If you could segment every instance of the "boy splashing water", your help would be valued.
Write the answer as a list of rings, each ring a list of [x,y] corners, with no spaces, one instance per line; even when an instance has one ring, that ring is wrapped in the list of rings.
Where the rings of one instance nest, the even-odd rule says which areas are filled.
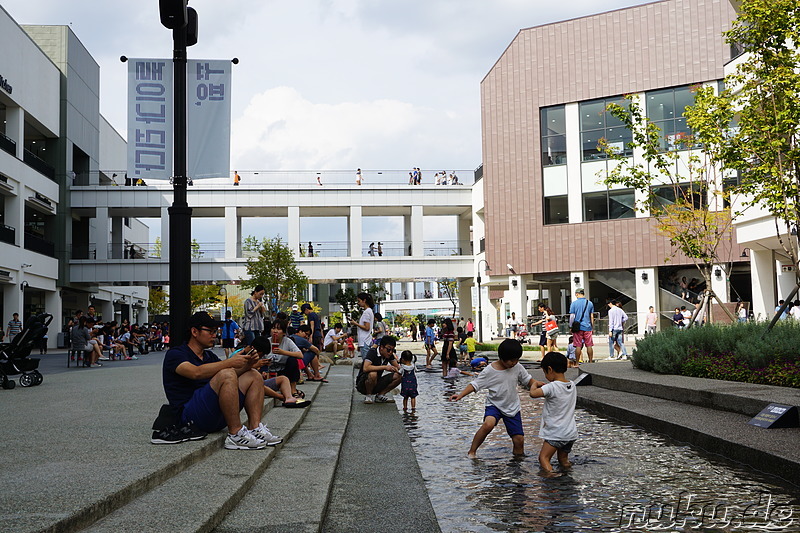
[[[513,455],[524,456],[524,436],[520,411],[521,405],[517,387],[519,385],[528,389],[535,381],[523,366],[518,364],[522,354],[522,346],[517,340],[507,339],[500,344],[498,351],[499,360],[488,365],[474,381],[466,386],[461,392],[450,397],[450,401],[457,401],[469,394],[484,389],[488,391],[486,399],[484,421],[473,438],[468,457],[475,458],[477,450],[501,418],[513,443]]]
[[[574,413],[576,404],[576,387],[574,383],[566,379],[564,374],[567,369],[567,359],[563,354],[556,352],[551,352],[546,354],[541,363],[541,368],[549,383],[535,381],[530,393],[531,398],[544,398],[544,403],[539,436],[543,441],[542,448],[539,454],[540,467],[545,475],[553,475],[551,461],[552,457],[555,453],[563,470],[572,467],[568,456],[578,436]]]

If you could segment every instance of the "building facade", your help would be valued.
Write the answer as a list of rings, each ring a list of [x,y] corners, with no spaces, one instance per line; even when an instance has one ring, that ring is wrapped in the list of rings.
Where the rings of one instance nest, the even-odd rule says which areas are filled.
[[[674,286],[683,276],[701,278],[689,259],[674,253],[668,239],[657,232],[652,217],[635,209],[638,192],[604,185],[603,178],[612,164],[596,146],[601,137],[633,159],[642,156],[627,147],[632,133],[605,110],[607,103],[623,101],[624,95],[634,95],[649,118],[663,129],[663,150],[675,149],[674,140],[688,131],[682,109],[693,102],[691,87],[697,84],[719,84],[732,53],[722,35],[736,15],[728,0],[666,0],[521,30],[481,82],[483,158],[483,211],[485,255],[480,256],[493,270],[480,269],[488,286],[481,303],[495,315],[485,317],[488,324],[502,323],[512,310],[520,317],[535,311],[536,300],[544,300],[558,313],[566,313],[575,288],[584,287],[597,308],[605,309],[605,298],[621,297],[629,314],[643,316],[651,304],[665,316],[676,306],[690,304]],[[742,299],[749,300],[749,268],[733,235],[725,250],[733,265],[731,283]],[[728,295],[725,280],[721,279],[715,293]]]

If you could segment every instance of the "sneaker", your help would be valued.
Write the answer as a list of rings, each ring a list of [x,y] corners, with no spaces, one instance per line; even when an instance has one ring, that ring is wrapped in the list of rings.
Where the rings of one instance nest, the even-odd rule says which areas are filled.
[[[102,364],[98,363],[93,363],[89,366],[92,368],[98,368],[103,366]]]
[[[132,356],[128,359],[137,360],[139,359],[138,356],[132,355],[134,356]]]
[[[374,402],[374,396],[372,395],[366,395],[364,401],[365,404],[373,404]]]
[[[375,398],[375,402],[378,403],[385,403],[392,402],[392,400],[390,397],[383,395],[377,395]]]
[[[208,434],[198,429],[192,420],[186,423],[175,428],[176,433],[181,436],[186,440],[192,441],[205,439]]]
[[[175,426],[171,426],[160,430],[154,430],[151,439],[151,444],[175,444],[184,442],[190,439],[179,432]]]
[[[244,425],[236,434],[228,434],[225,440],[224,449],[235,450],[264,449],[266,445],[264,440],[251,433]]]
[[[249,431],[252,433],[252,434],[264,440],[265,444],[268,446],[275,446],[283,442],[283,438],[273,435],[267,427],[262,423],[256,428]]]
[[[104,356],[97,359],[100,361],[109,361],[112,360],[108,357]]]

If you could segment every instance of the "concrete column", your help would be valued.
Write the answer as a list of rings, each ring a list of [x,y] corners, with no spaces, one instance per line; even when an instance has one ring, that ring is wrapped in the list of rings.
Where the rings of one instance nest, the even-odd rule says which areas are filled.
[[[6,209],[5,218],[8,225],[15,228],[15,244],[20,247],[23,247],[24,243],[25,211],[25,198],[27,194],[26,188],[21,181],[18,187],[17,195],[7,197],[6,202]]]
[[[110,237],[110,228],[109,209],[106,207],[97,207],[96,209],[95,234],[94,239],[96,251],[96,259],[101,260],[107,260],[109,256],[109,249],[108,244]]]
[[[474,286],[472,278],[466,278],[468,279],[458,280],[458,303],[459,309],[458,316],[466,319],[472,317],[474,320],[475,313],[473,305],[472,290]]]
[[[729,288],[730,287],[724,267],[720,265],[712,265],[711,270],[711,288],[716,295],[719,301],[726,303],[730,301]],[[717,271],[721,272],[719,276],[715,275]]]
[[[349,239],[350,257],[355,258],[362,258],[362,242],[363,238],[362,217],[362,206],[351,206],[348,220],[349,228]]]
[[[774,252],[771,250],[751,250],[750,260],[751,266],[751,273],[752,295],[753,299],[752,308],[754,315],[757,320],[765,320],[772,317],[776,305],[775,292],[775,283],[776,277]]]
[[[168,207],[161,207],[161,260],[169,260],[170,237],[169,226],[169,220]]]
[[[100,300],[95,302],[95,306],[98,313],[104,322],[106,322],[114,320],[114,308],[113,301]]]
[[[320,315],[326,315],[330,314],[330,305],[329,301],[330,297],[330,288],[329,284],[325,283],[317,284],[317,299],[316,303],[321,307]]]
[[[111,259],[124,259],[124,250],[123,217],[111,217],[111,246],[112,250]]]
[[[577,272],[571,272],[569,281],[571,289],[570,290],[570,296],[574,301],[574,296],[576,288],[583,288],[585,291],[585,297],[591,299],[588,283],[589,276],[587,271],[579,271]],[[578,278],[577,282],[574,280]]]
[[[777,294],[776,307],[777,305],[777,300],[784,299],[789,295],[796,285],[796,277],[794,271],[783,271],[784,262],[778,259],[776,262],[775,268],[777,276]],[[785,262],[788,266],[788,261]],[[795,299],[800,299],[796,296]]]
[[[2,325],[4,332],[8,322],[11,318],[12,314],[16,312],[20,314],[20,320],[22,320],[23,293],[20,289],[21,284],[24,279],[24,275],[22,271],[18,271],[16,278],[16,283],[3,286],[3,307],[4,315],[2,318]]]
[[[224,211],[225,227],[224,240],[225,238],[225,258],[235,258],[240,257],[241,241],[241,221],[238,215],[238,208],[235,206],[226,206]]]
[[[45,291],[45,311],[53,316],[52,322],[48,332],[48,338],[47,342],[48,348],[56,348],[57,340],[57,333],[61,331],[60,326],[63,322],[62,309],[62,303],[59,291]]]
[[[383,285],[383,289],[386,295],[385,300],[392,300],[394,299],[392,289],[392,283],[390,282],[384,282]]]
[[[464,216],[463,215],[459,217],[457,231],[457,238],[458,242],[454,248],[458,251],[458,255],[471,255],[470,238],[470,234],[472,222],[470,215]]]
[[[415,294],[415,283],[413,282],[406,282],[405,285],[405,290],[407,297],[407,299],[415,299],[416,295]]]
[[[521,275],[510,275],[508,279],[508,288],[506,301],[510,304],[510,312],[515,313],[516,319],[521,322],[525,319],[526,313],[526,298],[527,284],[526,277]]]
[[[582,155],[580,133],[580,113],[578,102],[565,105],[566,134],[568,204],[569,223],[579,223],[583,221],[581,168]]]
[[[661,309],[659,298],[660,294],[659,287],[658,268],[640,268],[635,270],[636,296],[636,301],[638,320],[637,330],[639,335],[644,335],[646,331],[646,315],[649,311],[649,306],[653,306],[656,312],[667,311]],[[644,276],[648,277],[645,281]]]
[[[25,110],[19,107],[6,107],[6,116],[5,135],[16,142],[16,157],[22,161],[24,154],[24,120]]]
[[[411,241],[412,251],[411,256],[420,257],[424,255],[423,207],[419,205],[415,206],[411,206]]]
[[[300,206],[289,206],[287,214],[288,216],[288,225],[287,244],[292,251],[295,257],[299,257],[300,235]]]
[[[403,216],[403,249],[402,256],[410,256],[411,245],[412,241],[412,217],[410,213]]]

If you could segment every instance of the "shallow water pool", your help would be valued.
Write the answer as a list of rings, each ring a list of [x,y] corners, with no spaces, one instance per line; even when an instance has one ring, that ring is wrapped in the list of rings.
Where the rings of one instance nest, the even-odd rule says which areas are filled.
[[[414,447],[425,482],[443,532],[451,532],[696,531],[773,531],[800,532],[800,487],[664,437],[580,409],[575,412],[580,436],[571,455],[573,469],[557,478],[540,477],[537,455],[542,443],[538,436],[542,400],[529,399],[527,392],[521,392],[526,458],[514,459],[511,454],[511,442],[502,423],[488,436],[475,461],[465,457],[474,434],[483,419],[484,393],[473,393],[455,404],[446,400],[472,380],[466,376],[454,383],[443,381],[439,374],[418,372],[419,393],[416,412],[403,414],[403,420]],[[402,397],[395,395],[398,408],[402,410]]]

